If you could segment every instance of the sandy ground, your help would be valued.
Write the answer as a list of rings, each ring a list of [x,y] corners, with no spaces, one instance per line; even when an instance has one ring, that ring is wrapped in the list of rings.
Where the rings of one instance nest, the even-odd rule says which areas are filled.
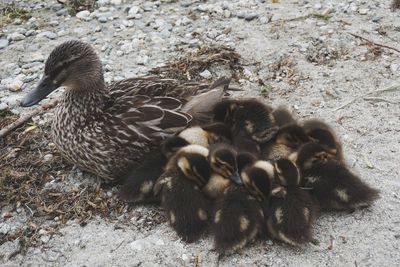
[[[209,16],[208,20],[199,19],[193,22],[194,27],[204,28],[204,35],[212,28],[220,32],[229,26],[232,31],[218,41],[199,36],[201,43],[213,42],[231,45],[242,57],[247,77],[236,84],[247,90],[240,95],[259,97],[272,106],[285,105],[291,108],[299,119],[314,117],[322,118],[331,123],[343,140],[345,155],[348,162],[363,179],[381,191],[381,197],[372,207],[351,213],[323,213],[316,222],[314,232],[319,245],[308,245],[297,249],[272,241],[259,240],[248,246],[239,253],[219,259],[213,248],[212,238],[208,235],[195,244],[187,244],[181,241],[161,216],[162,212],[158,207],[137,205],[123,215],[120,221],[95,217],[84,228],[72,221],[61,227],[60,234],[53,235],[40,246],[29,248],[25,254],[15,252],[19,245],[17,241],[4,242],[0,247],[0,265],[7,266],[191,266],[198,264],[202,266],[396,266],[400,261],[400,186],[399,178],[400,138],[400,91],[368,94],[369,92],[400,85],[400,53],[384,48],[374,56],[371,45],[348,34],[355,33],[381,44],[391,45],[400,49],[400,11],[391,12],[389,1],[280,1],[276,4],[260,1],[233,1],[237,10],[232,9],[229,17],[208,11],[198,11],[199,5],[222,6],[220,1],[197,2],[186,7],[178,3],[161,3],[155,13],[166,19],[179,17],[194,12],[201,16]],[[70,28],[67,35],[44,41],[29,37],[21,42],[12,42],[1,51],[1,65],[25,58],[38,51],[46,56],[59,42],[72,38],[80,38],[90,42],[91,38],[102,59],[113,67],[110,75],[105,77],[112,79],[146,73],[148,69],[182,54],[176,45],[166,44],[162,52],[157,44],[146,44],[149,62],[136,68],[133,63],[141,53],[139,49],[131,51],[127,56],[117,57],[118,37],[132,34],[132,27],[113,33],[111,25],[120,22],[125,14],[123,8],[116,8],[113,12],[121,17],[102,25],[106,28],[103,33],[96,32],[88,38],[87,32],[101,24],[96,20],[85,22],[73,17],[56,26],[44,26],[56,32],[61,27]],[[34,11],[35,17],[43,17],[45,21],[60,20],[52,10],[39,8]],[[11,221],[1,216],[0,226],[5,227],[9,223],[25,223],[29,213],[23,212]],[[35,85],[33,81],[21,92],[2,92],[2,98],[18,98]],[[259,15],[253,20],[247,21],[234,14],[242,10],[249,10]],[[3,28],[3,34],[9,34],[22,26],[8,25]],[[307,18],[290,20],[315,13],[331,16],[326,20],[311,15]],[[210,68],[214,78],[226,71],[216,68]],[[109,42],[114,46],[101,52],[102,42]],[[14,76],[3,69],[2,79]],[[14,107],[16,112],[28,112]],[[259,79],[265,83],[264,87],[260,86]],[[350,101],[354,101],[339,109],[337,109]],[[132,5],[124,2],[123,7]],[[153,221],[155,216],[162,219]],[[284,62],[278,67],[276,62]],[[76,181],[84,178],[77,176]],[[139,4],[145,1],[134,1]]]

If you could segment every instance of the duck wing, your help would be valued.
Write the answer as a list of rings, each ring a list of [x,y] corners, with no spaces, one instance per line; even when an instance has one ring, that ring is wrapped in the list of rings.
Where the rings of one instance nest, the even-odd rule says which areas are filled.
[[[186,127],[192,119],[191,115],[179,111],[182,104],[179,100],[169,97],[152,97],[144,95],[137,95],[133,96],[125,95],[116,100],[105,112],[110,115],[108,119],[113,120],[112,124],[114,125],[115,134],[124,133],[129,136],[130,142],[135,141],[141,141],[158,143],[171,134]]]
[[[210,87],[210,83],[186,82],[181,82],[177,80],[173,79],[168,79],[152,76],[145,77],[139,77],[126,79],[114,82],[109,85],[110,93],[112,99],[117,99],[123,96],[145,95],[154,97],[157,96],[166,96],[176,98],[182,101],[186,102],[185,99],[191,96],[199,94],[207,91]]]

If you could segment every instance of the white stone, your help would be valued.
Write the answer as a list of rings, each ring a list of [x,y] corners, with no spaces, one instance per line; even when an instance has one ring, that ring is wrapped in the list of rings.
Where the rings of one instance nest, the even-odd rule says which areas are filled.
[[[365,15],[369,12],[369,9],[365,8],[361,9],[360,8],[358,12],[360,13],[358,14]]]
[[[91,19],[90,15],[90,11],[86,10],[85,10],[78,12],[76,15],[76,17],[82,20],[89,20]]]
[[[204,70],[203,72],[199,73],[200,76],[206,79],[207,79],[211,78],[212,74],[211,73],[208,69]]]
[[[44,154],[43,160],[46,162],[51,161],[53,159],[53,155],[51,154],[46,154],[45,156]]]
[[[13,92],[16,92],[21,90],[23,83],[21,80],[16,79],[10,82],[10,83],[6,85],[7,89]]]
[[[19,41],[25,39],[25,36],[22,34],[15,32],[10,34],[6,37],[10,40],[13,41]]]

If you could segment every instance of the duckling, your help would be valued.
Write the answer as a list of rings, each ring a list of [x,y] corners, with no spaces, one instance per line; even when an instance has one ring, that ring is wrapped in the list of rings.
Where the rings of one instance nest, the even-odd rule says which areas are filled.
[[[273,139],[261,145],[262,157],[264,159],[271,160],[275,160],[283,158],[288,158],[288,156],[294,152],[303,144],[309,141],[309,138],[301,126],[294,124],[289,124],[280,128]]]
[[[311,197],[309,193],[299,187],[300,179],[300,174],[296,165],[291,161],[287,159],[279,159],[274,164],[275,182],[282,187],[279,195],[275,194],[270,199],[270,205],[267,214],[267,218],[266,222],[268,231],[271,237],[286,243],[290,245],[295,246],[312,241],[312,223],[314,219],[316,210]]]
[[[161,205],[164,209],[167,215],[170,224],[181,238],[187,242],[192,242],[198,239],[208,225],[211,214],[211,205],[210,200],[206,198],[201,189],[209,180],[211,173],[211,168],[208,161],[208,157],[209,153],[208,149],[198,145],[189,145],[180,149],[169,161],[164,172],[157,181],[154,187],[154,195],[161,193]]]
[[[203,146],[209,148],[212,144],[220,142],[230,143],[232,139],[231,131],[226,124],[220,123],[212,123],[207,125],[201,126],[195,126],[187,128],[175,135],[167,139],[162,145],[162,150],[164,154],[168,157],[172,156],[176,151],[185,146],[191,144],[195,144]]]
[[[299,168],[302,176],[302,182],[303,186],[311,188],[310,193],[317,201],[321,209],[336,210],[353,210],[360,207],[370,206],[379,196],[379,191],[365,183],[356,175],[349,170],[344,163],[340,162],[332,155],[326,152],[325,148],[317,143],[311,142],[306,144],[295,154],[290,158],[296,160],[296,164]]]
[[[226,188],[222,196],[216,200],[213,226],[213,231],[215,239],[215,248],[222,254],[229,253],[240,249],[255,238],[257,234],[262,233],[262,224],[264,219],[264,215],[257,199],[252,196],[247,189],[243,186],[243,182],[247,181],[245,176],[243,180],[240,178],[239,174],[235,172],[230,178],[232,182],[229,187]],[[245,161],[237,164],[240,166],[246,166],[252,158],[245,155],[237,159]],[[266,191],[270,190],[270,184],[268,183],[268,179],[264,179],[265,183],[260,188]]]
[[[230,177],[238,177],[236,174],[238,168],[236,159],[237,153],[235,149],[230,145],[226,143],[218,143],[210,146],[210,153],[208,158],[212,171],[210,179],[206,185],[204,186],[203,191],[209,198],[215,199],[222,195],[224,191],[231,183]]]
[[[310,138],[314,141],[320,144],[328,153],[333,155],[339,159],[340,161],[344,162],[343,150],[341,142],[338,137],[334,130],[326,123],[320,120],[316,119],[310,119],[302,122],[302,126],[305,131]]]
[[[296,120],[293,118],[292,114],[289,110],[282,106],[279,106],[279,107],[275,109],[272,111],[272,115],[273,115],[277,126],[280,127],[290,124],[297,124]]]
[[[252,153],[261,151],[259,150],[258,143],[269,141],[274,136],[278,129],[272,114],[272,108],[255,99],[247,99],[235,100],[230,99],[226,100],[223,100],[214,107],[214,120],[220,122],[227,124],[232,129],[233,143],[238,149],[238,151],[248,151]]]

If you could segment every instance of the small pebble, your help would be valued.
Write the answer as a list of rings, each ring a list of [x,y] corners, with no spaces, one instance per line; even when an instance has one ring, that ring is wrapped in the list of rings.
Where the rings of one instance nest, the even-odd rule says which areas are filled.
[[[207,70],[202,71],[204,72],[199,73],[200,76],[206,79],[208,79],[212,77],[212,75],[210,71],[206,69]]]
[[[90,11],[86,10],[85,10],[78,12],[76,15],[76,17],[82,20],[88,20],[92,19],[90,17]]]
[[[363,8],[364,9],[359,9],[358,13],[362,15],[366,15],[369,11],[369,9]]]
[[[58,37],[57,34],[53,33],[55,32],[47,31],[43,31],[45,32],[42,32],[38,34],[37,35],[38,38],[42,38],[55,39]]]
[[[6,37],[10,40],[13,41],[19,41],[25,39],[25,36],[24,35],[20,33],[15,32],[10,34]]]
[[[2,49],[8,46],[9,45],[9,41],[6,39],[0,39],[0,49]]]
[[[52,160],[54,156],[51,154],[46,154],[45,156],[44,154],[43,160],[46,162],[48,162]]]
[[[16,92],[21,90],[23,83],[21,80],[16,80],[18,79],[14,80],[6,86],[8,90],[13,91],[11,92]]]

